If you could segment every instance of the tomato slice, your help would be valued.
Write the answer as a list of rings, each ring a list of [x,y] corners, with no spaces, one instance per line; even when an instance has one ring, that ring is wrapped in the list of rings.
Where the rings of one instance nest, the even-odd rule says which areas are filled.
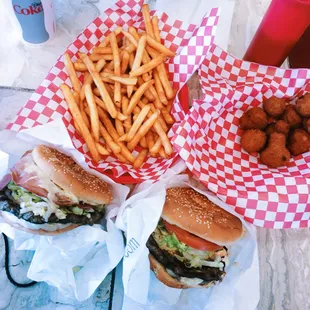
[[[163,221],[166,228],[169,233],[174,233],[178,239],[178,240],[195,249],[205,251],[216,251],[222,249],[223,247],[213,243],[205,240],[190,233],[182,229],[175,225],[173,225],[164,220]]]

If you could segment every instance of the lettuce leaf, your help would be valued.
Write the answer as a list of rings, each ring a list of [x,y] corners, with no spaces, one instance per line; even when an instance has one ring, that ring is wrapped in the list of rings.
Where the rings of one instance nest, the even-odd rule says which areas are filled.
[[[50,204],[53,204],[53,210],[50,210],[60,219],[64,219],[68,213],[73,213],[77,215],[85,215],[90,217],[90,213],[94,212],[94,209],[91,208],[87,209],[81,208],[78,206],[72,206],[60,207],[50,202],[45,198],[40,197],[22,188],[11,181],[7,186],[11,191],[11,195],[16,201],[20,203],[22,210],[20,211],[24,213],[27,212],[32,211],[35,215],[39,215],[45,218],[47,215],[49,218],[50,214],[47,211]],[[102,212],[104,209],[105,205],[101,205],[94,207],[97,211]]]
[[[210,251],[203,251],[195,249],[178,240],[177,236],[174,233],[170,234],[166,229],[163,223],[159,221],[159,223],[153,234],[153,236],[159,247],[167,251],[181,261],[188,267],[199,268],[203,266],[207,266],[221,268],[225,267],[221,260],[222,260],[220,255],[221,251],[219,253]]]
[[[44,199],[32,193],[31,193],[15,184],[15,183],[11,181],[8,185],[8,187],[11,191],[11,194],[14,199],[18,201],[20,201],[22,197],[23,202],[28,203],[34,202],[35,203],[44,201]]]

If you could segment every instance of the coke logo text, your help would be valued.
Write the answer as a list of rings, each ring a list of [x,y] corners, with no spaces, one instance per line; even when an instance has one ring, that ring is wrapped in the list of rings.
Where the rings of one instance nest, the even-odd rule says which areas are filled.
[[[41,13],[43,11],[43,7],[41,3],[42,2],[34,2],[33,4],[26,8],[23,8],[19,5],[14,5],[13,7],[16,14],[28,15],[32,15]]]

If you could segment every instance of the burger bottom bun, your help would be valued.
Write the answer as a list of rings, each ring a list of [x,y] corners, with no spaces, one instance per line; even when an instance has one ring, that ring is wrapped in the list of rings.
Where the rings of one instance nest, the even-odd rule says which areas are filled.
[[[81,225],[78,224],[35,224],[29,223],[26,221],[22,219],[18,219],[17,217],[10,213],[5,211],[0,211],[0,215],[6,223],[15,228],[32,234],[51,236],[59,235],[60,234],[71,230]]]
[[[192,286],[185,284],[174,278],[167,272],[164,266],[157,261],[153,255],[149,254],[150,267],[151,269],[159,280],[166,285],[173,288],[183,289],[190,288],[208,288],[214,285],[215,283],[216,282],[212,281],[203,285],[198,285]]]

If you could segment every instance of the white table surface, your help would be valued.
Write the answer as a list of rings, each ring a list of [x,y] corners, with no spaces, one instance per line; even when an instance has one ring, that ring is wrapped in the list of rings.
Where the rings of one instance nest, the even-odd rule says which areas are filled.
[[[55,0],[57,23],[58,28],[56,37],[42,48],[25,46],[20,42],[18,33],[8,20],[8,12],[9,0],[1,0],[0,6],[0,130],[9,121],[29,98],[33,90],[40,82],[48,70],[65,48],[87,24],[108,6],[112,0]],[[305,310],[310,309],[310,252],[309,248],[310,238],[309,229],[295,230],[268,230],[258,228],[258,237],[260,268],[261,298],[258,310],[276,309],[295,310]],[[38,309],[42,310],[61,309],[109,309],[110,299],[113,294],[113,309],[120,309],[121,305],[120,276],[120,270],[116,270],[116,280],[114,292],[111,288],[111,274],[107,277],[90,299],[84,302],[79,302],[64,298],[53,288],[42,282],[31,288],[23,289],[16,288],[8,282],[4,269],[4,254],[3,243],[0,237],[0,309]],[[186,7],[186,14],[178,12],[178,16],[184,14],[184,18],[198,18],[203,5],[222,5],[222,17],[216,39],[217,44],[224,48],[237,57],[242,57],[257,27],[271,0],[222,0],[218,1],[204,0],[181,0],[182,4],[176,7]],[[13,275],[19,280],[24,279],[32,254],[12,251],[11,256],[11,267]],[[200,95],[199,86],[194,79],[190,84],[190,96],[198,98]],[[170,1],[170,5],[166,5],[168,0],[157,0],[157,4],[167,8],[168,14],[173,8]],[[155,5],[153,0],[150,5]]]

